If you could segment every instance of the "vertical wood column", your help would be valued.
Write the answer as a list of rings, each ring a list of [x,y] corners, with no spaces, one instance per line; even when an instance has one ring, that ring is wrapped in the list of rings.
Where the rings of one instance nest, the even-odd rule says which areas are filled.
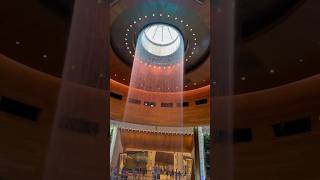
[[[199,145],[198,128],[199,127],[195,127],[194,130],[194,136],[193,134],[194,140],[194,176],[195,180],[199,180],[201,179],[200,174],[200,164]]]

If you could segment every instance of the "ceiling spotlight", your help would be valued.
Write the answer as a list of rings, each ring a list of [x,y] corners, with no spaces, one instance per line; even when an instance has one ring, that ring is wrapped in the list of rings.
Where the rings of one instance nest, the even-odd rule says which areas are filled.
[[[128,26],[132,27],[132,25],[130,25]]]
[[[20,45],[21,44],[20,41],[16,41],[16,43],[15,41],[16,45]]]
[[[118,74],[114,74],[115,78],[117,75]]]
[[[194,43],[194,45],[197,45],[197,43]]]
[[[127,40],[127,38],[123,38],[125,39],[126,42]]]
[[[171,15],[167,15],[168,19],[170,16]]]
[[[140,22],[142,19],[143,18],[139,18]]]
[[[186,24],[186,28],[187,27],[190,25]]]
[[[128,32],[131,30],[127,29]]]
[[[301,63],[304,61],[301,57],[299,60],[300,64]]]
[[[185,87],[188,87],[188,85],[185,85]]]
[[[132,22],[135,24],[136,24],[136,21]]]
[[[125,81],[125,78],[122,79]]]
[[[241,77],[241,79],[242,81],[246,80],[246,77],[242,76],[244,77]]]
[[[175,17],[174,19],[177,20],[179,18]]]
[[[130,54],[133,54],[131,53],[133,52],[129,51]]]
[[[179,21],[182,23],[183,23],[183,20]]]
[[[270,69],[270,73],[272,74],[276,72],[275,71],[274,69]]]
[[[152,15],[153,16],[155,16],[154,12]]]
[[[143,17],[147,18],[147,16],[145,16]]]
[[[193,29],[190,29],[191,32]]]
[[[161,12],[159,15],[160,16],[162,16]]]
[[[197,34],[193,33],[193,37],[194,36]]]
[[[193,85],[197,85],[197,83],[193,83]]]
[[[47,58],[47,55],[45,54],[41,57],[46,58]]]

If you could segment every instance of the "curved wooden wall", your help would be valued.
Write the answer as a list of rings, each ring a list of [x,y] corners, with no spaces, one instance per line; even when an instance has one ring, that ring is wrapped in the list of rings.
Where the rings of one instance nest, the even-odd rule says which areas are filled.
[[[317,166],[312,162],[318,162],[320,158],[317,154],[320,149],[318,141],[320,137],[320,123],[319,119],[320,109],[320,74],[300,81],[275,88],[257,92],[239,95],[232,97],[234,105],[234,128],[252,128],[253,142],[237,144],[234,147],[235,173],[236,179],[318,179]],[[59,90],[59,79],[22,65],[0,54],[0,78],[1,84],[0,95],[8,97],[41,108],[40,116],[35,123],[0,111],[1,125],[0,137],[3,145],[0,151],[0,167],[5,167],[0,169],[1,176],[13,179],[22,179],[26,177],[33,179],[40,179],[47,151],[47,147],[55,110],[56,101]],[[311,116],[312,120],[312,132],[279,138],[274,136],[271,124],[291,120],[307,116]],[[98,98],[103,95],[102,91],[89,88],[81,88],[84,94]],[[186,95],[190,101],[194,101],[193,96],[199,98],[208,97],[205,91],[199,94],[190,92],[191,96]],[[203,106],[203,110],[199,110],[200,106],[195,106],[193,110],[204,116],[200,111],[210,114],[209,105]],[[124,89],[112,84],[111,89],[117,93],[122,94]],[[122,102],[112,98],[111,105],[121,108]],[[225,97],[218,97],[213,99],[222,103]],[[112,109],[113,117],[121,110]],[[190,107],[190,120],[192,115],[191,106],[184,109],[187,111]],[[218,125],[221,120],[215,119]],[[194,115],[194,121],[196,121],[197,115]],[[267,178],[261,178],[262,173]],[[206,117],[208,123],[210,118]],[[215,107],[218,111],[219,106]]]

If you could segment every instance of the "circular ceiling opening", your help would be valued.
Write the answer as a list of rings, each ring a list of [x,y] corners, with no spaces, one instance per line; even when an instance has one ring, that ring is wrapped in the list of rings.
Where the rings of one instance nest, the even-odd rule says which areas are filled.
[[[162,57],[164,56],[168,56],[174,53],[178,50],[181,45],[182,41],[183,43],[182,37],[179,31],[174,27],[167,24],[157,23],[158,24],[153,24],[148,26],[142,30],[141,35],[141,43],[144,49],[153,55]]]

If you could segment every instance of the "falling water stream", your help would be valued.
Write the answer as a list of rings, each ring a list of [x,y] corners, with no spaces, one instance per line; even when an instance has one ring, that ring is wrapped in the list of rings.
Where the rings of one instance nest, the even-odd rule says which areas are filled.
[[[149,125],[153,130],[163,126],[170,126],[181,131],[183,127],[183,96],[184,64],[184,46],[183,39],[179,31],[170,26],[162,24],[157,25],[151,25],[141,32],[137,39],[130,82],[127,99],[124,112],[123,121],[135,124]],[[177,143],[167,144],[170,142],[154,142],[158,144],[162,144],[167,147],[173,147],[178,152],[184,152],[184,139],[183,135],[178,135],[178,137],[174,131],[166,135],[176,139]],[[164,132],[157,132],[158,136],[162,136]],[[137,141],[144,141],[144,139],[137,139]],[[179,161],[183,161],[182,156]]]

